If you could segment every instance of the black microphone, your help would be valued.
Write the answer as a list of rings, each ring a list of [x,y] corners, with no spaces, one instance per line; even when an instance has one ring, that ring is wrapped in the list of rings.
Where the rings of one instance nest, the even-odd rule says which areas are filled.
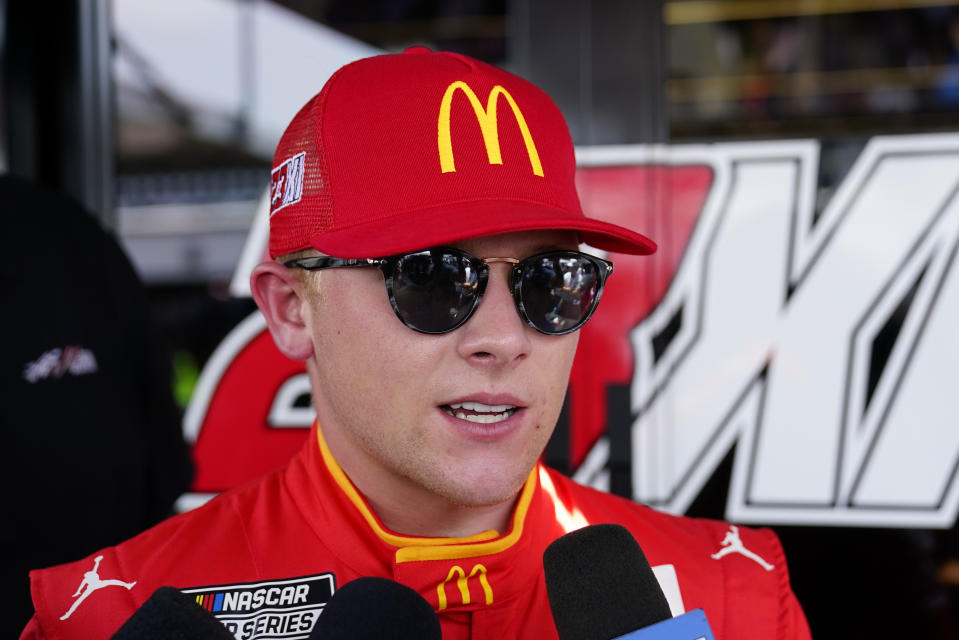
[[[646,558],[639,545],[626,528],[614,524],[601,524],[586,527],[560,537],[546,548],[543,559],[548,599],[560,640],[611,640],[619,638],[662,640],[713,639],[703,610],[697,610],[672,619],[668,603]]]
[[[189,596],[170,586],[162,586],[157,589],[111,637],[111,640],[158,640],[175,638],[179,640],[234,640],[234,636],[228,631],[224,625],[196,603],[193,597]]]
[[[392,580],[376,577],[361,577],[346,584],[337,591],[321,613],[309,637],[310,640],[441,640],[441,627],[437,616],[428,602],[413,589]]]

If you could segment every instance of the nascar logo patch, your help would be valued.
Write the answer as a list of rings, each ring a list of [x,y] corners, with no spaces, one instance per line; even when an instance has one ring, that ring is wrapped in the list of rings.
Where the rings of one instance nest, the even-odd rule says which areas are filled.
[[[305,151],[286,160],[271,172],[271,191],[270,212],[271,216],[284,207],[299,202],[302,196],[305,162]]]
[[[332,572],[303,577],[251,583],[198,587],[182,589],[182,593],[194,596],[197,603],[212,614],[239,640],[254,640],[279,639],[288,640],[307,639],[318,618],[335,591],[335,579]]]

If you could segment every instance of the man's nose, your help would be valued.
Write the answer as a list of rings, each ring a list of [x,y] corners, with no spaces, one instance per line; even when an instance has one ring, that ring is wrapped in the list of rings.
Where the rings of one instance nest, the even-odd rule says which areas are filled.
[[[489,278],[485,293],[477,309],[463,327],[458,330],[458,353],[465,359],[476,365],[495,367],[515,366],[529,354],[532,346],[530,335],[531,329],[520,316],[514,302],[509,284],[510,264],[491,264]]]

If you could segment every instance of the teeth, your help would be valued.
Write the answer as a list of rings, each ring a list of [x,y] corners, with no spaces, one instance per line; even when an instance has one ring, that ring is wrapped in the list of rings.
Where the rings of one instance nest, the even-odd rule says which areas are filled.
[[[468,415],[460,412],[455,414],[457,418],[476,423],[489,424],[499,422],[505,420],[511,415],[507,412],[496,414],[484,414],[480,415],[470,414]]]
[[[460,419],[475,423],[488,424],[500,422],[509,418],[518,408],[512,405],[488,405],[477,402],[464,402],[462,403],[454,403],[443,408],[448,414]]]
[[[464,402],[448,405],[453,409],[467,409],[465,410],[486,413],[500,413],[516,408],[511,405],[488,405],[477,402]]]

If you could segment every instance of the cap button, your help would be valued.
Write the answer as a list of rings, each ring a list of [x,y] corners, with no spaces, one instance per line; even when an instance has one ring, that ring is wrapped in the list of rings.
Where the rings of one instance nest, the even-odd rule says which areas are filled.
[[[414,54],[433,53],[433,51],[426,46],[418,45],[414,45],[406,48],[403,52],[405,54]]]

